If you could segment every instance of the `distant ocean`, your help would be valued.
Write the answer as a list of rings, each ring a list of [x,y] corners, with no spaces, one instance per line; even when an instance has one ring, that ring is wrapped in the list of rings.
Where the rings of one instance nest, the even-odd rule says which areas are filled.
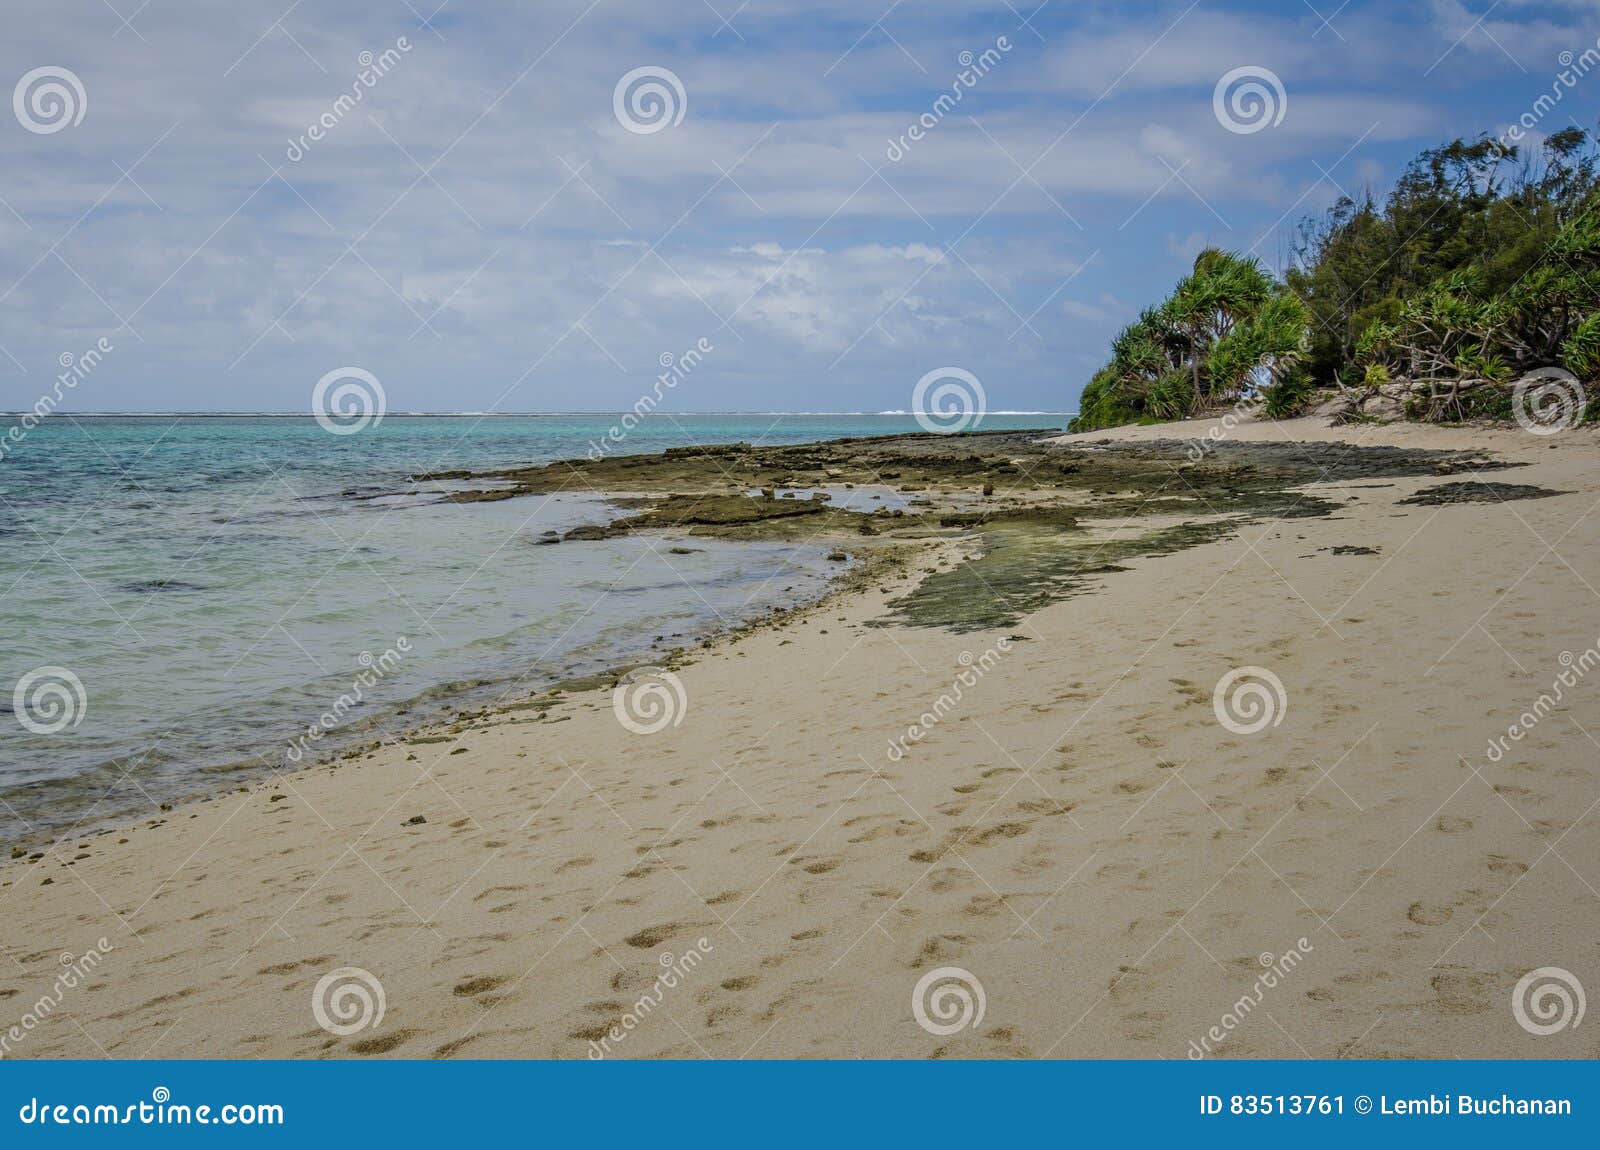
[[[605,507],[588,493],[457,505],[409,488],[408,475],[448,469],[488,469],[582,456],[619,421],[616,415],[389,416],[356,434],[333,435],[308,416],[69,416],[57,412],[10,446],[0,466],[0,843],[133,816],[159,817],[162,802],[242,784],[296,763],[291,746],[330,707],[340,709],[325,737],[298,746],[302,763],[472,704],[525,697],[566,676],[646,658],[657,635],[679,642],[821,591],[831,570],[825,548],[695,541],[693,554],[663,557],[638,538],[538,547],[539,534],[605,518]],[[632,429],[612,453],[736,441],[776,444],[918,431],[911,415],[655,414]],[[1066,415],[990,415],[981,429],[1062,427]]]

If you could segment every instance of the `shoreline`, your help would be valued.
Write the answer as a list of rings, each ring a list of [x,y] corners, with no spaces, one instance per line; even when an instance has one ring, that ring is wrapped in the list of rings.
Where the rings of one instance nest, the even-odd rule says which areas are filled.
[[[1588,432],[1547,443],[1515,432],[1402,425],[1323,428],[1298,421],[1233,427],[1230,442],[1490,453],[1519,466],[1494,478],[1552,493],[1507,505],[1405,506],[1401,498],[1470,478],[1461,466],[1297,485],[1288,504],[1262,483],[1226,522],[1267,526],[1151,547],[1176,510],[1163,505],[1114,563],[1098,560],[1129,533],[1128,499],[1103,491],[1065,522],[1044,504],[1080,498],[1076,486],[1014,492],[1014,506],[962,520],[981,469],[952,478],[919,523],[862,539],[868,560],[813,603],[690,648],[676,664],[687,698],[681,721],[647,736],[620,727],[602,674],[533,715],[507,708],[423,729],[449,743],[405,741],[176,809],[116,844],[100,836],[0,868],[0,899],[31,952],[14,955],[38,982],[58,953],[80,951],[110,929],[117,950],[62,1010],[113,1057],[169,1041],[198,1056],[583,1057],[671,953],[710,937],[706,968],[621,1048],[627,1056],[733,1056],[1176,1057],[1234,1001],[1229,989],[1302,935],[1316,944],[1289,992],[1266,1004],[1293,1039],[1258,1017],[1226,1040],[1221,1056],[1471,1054],[1486,1033],[1516,1057],[1594,1056],[1581,1032],[1561,1047],[1524,1041],[1501,1006],[1513,965],[1578,965],[1597,916],[1541,896],[1503,907],[1538,861],[1541,827],[1575,860],[1593,856],[1596,834],[1581,818],[1595,775],[1559,719],[1506,758],[1510,791],[1462,774],[1438,730],[1491,735],[1529,698],[1584,606],[1557,562],[1532,573],[1551,598],[1497,634],[1525,669],[1512,680],[1453,662],[1402,669],[1387,636],[1402,632],[1431,659],[1524,568],[1478,526],[1521,532],[1519,516],[1595,556],[1600,540],[1570,521],[1598,499]],[[1286,732],[1234,738],[1211,718],[1211,682],[1238,661],[1277,666],[1289,689]],[[970,969],[988,989],[990,1016],[979,1031],[931,1039],[904,1009],[918,975],[945,964]],[[389,1018],[371,1033],[335,1038],[312,1022],[307,999],[321,974],[346,965],[372,970],[387,988]],[[919,625],[950,605],[916,598],[927,585],[976,569],[1018,578],[999,589],[1027,607],[1010,623],[978,611],[969,630]],[[1076,565],[1073,586],[1035,587],[1034,550],[1080,530],[1097,561]],[[1058,437],[1062,447],[1187,442],[1167,424]],[[1440,799],[1472,808],[1426,834],[1417,875],[1371,866],[1419,838]],[[12,1051],[18,1058],[94,1053],[63,1018]],[[723,537],[796,529],[789,516],[690,526]],[[34,988],[15,968],[0,980],[0,1023]],[[937,719],[895,759],[885,748],[928,713]],[[983,669],[952,706],[931,710],[974,665]],[[1111,457],[1119,481],[1154,463]],[[1452,602],[1448,621],[1429,614],[1435,590]],[[1381,1019],[1410,1012],[1422,1020],[1386,1030]],[[1549,961],[1512,952],[1531,937]]]
[[[257,739],[257,751],[242,751],[238,759],[196,766],[185,780],[158,789],[161,812],[178,812],[197,802],[222,800],[261,785],[264,778],[322,768],[333,769],[378,747],[422,743],[474,716],[527,710],[533,703],[612,682],[632,669],[678,658],[674,652],[693,650],[763,622],[760,616],[732,623],[707,618],[670,637],[678,644],[661,652],[658,658],[627,658],[619,652],[596,652],[581,648],[563,653],[559,666],[536,678],[525,668],[506,667],[498,676],[436,682],[400,699],[384,702],[309,741],[306,733],[316,722],[301,724],[265,741]],[[95,818],[93,811],[104,799],[103,783],[125,758],[119,757],[102,762],[83,775],[29,784],[45,789],[85,785],[82,780],[92,775],[96,781],[68,811],[69,817],[97,793],[102,797],[70,824],[46,823],[30,804],[21,807],[39,823],[38,831],[12,834],[3,841],[14,859],[19,847],[30,857],[44,846],[69,839],[95,839],[152,825],[150,814],[113,813]],[[834,593],[844,573],[795,597],[787,610],[802,610]],[[323,749],[299,761],[289,760],[284,747],[309,743]],[[265,756],[269,750],[277,756],[270,766]],[[328,702],[336,708],[341,700],[329,696]],[[13,791],[0,799],[18,801]],[[367,672],[355,671],[351,683]]]

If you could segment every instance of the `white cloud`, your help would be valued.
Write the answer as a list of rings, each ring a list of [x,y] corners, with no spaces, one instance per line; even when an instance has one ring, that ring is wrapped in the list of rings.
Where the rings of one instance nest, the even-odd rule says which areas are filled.
[[[404,6],[321,0],[285,17],[227,5],[147,6],[124,32],[100,0],[12,0],[0,78],[49,62],[73,67],[90,95],[84,123],[49,137],[0,128],[0,344],[30,371],[0,355],[0,407],[30,406],[57,355],[132,324],[103,383],[132,407],[294,407],[329,366],[364,362],[382,374],[396,408],[626,406],[659,354],[713,331],[720,351],[693,393],[717,406],[893,406],[924,358],[981,365],[995,405],[1039,408],[1069,397],[1061,366],[1087,354],[1208,241],[1246,247],[1282,215],[1317,209],[1335,193],[1318,172],[1368,133],[1334,176],[1351,190],[1390,179],[1408,151],[1507,119],[1524,105],[1483,90],[1494,68],[1534,85],[1475,31],[1467,68],[1420,72],[1448,44],[1458,9],[1347,8],[1327,30],[1306,10],[1241,14],[1207,3],[1152,47],[1186,3],[1052,5],[1035,16],[1043,44],[1008,5],[929,0],[878,16],[844,0],[773,0],[741,9],[727,29],[705,4],[665,7],[647,0],[492,2],[442,9],[437,37]],[[1210,111],[1214,79],[1240,61],[1279,68],[1291,101],[1282,126],[1249,137],[1225,132]],[[689,95],[683,124],[648,137],[625,132],[611,113],[612,87],[625,70],[647,63],[673,68]],[[1006,32],[1015,49],[896,164],[885,147],[952,82],[960,50],[979,50]],[[1505,3],[1485,26],[1513,52],[1544,52],[1585,25],[1573,7]],[[286,146],[350,87],[361,50],[378,51],[404,34],[413,50],[296,163]]]

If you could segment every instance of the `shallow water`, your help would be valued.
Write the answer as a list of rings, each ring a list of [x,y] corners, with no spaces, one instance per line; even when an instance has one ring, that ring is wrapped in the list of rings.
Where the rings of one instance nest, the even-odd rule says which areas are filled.
[[[68,417],[58,413],[35,429],[0,464],[0,843],[157,811],[163,801],[226,787],[292,763],[291,742],[364,676],[360,699],[309,757],[440,715],[452,706],[524,697],[569,675],[639,660],[717,627],[821,591],[831,571],[824,547],[693,541],[690,554],[670,554],[674,542],[631,537],[544,547],[538,537],[612,514],[595,493],[580,491],[472,505],[439,502],[449,483],[407,483],[413,473],[508,466],[581,455],[617,420],[612,416],[389,417],[355,435],[334,435],[299,417]],[[792,442],[917,430],[904,416],[667,416],[657,413],[608,451],[647,452],[699,442]],[[83,691],[55,671],[33,679],[32,688],[65,682],[62,695],[14,699],[14,687],[45,667],[70,671]],[[984,427],[1049,425],[1049,418],[989,416]]]

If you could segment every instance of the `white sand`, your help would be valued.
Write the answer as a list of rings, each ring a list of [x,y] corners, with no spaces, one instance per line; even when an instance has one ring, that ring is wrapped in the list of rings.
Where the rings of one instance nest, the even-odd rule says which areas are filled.
[[[574,697],[540,724],[523,712],[472,727],[454,742],[385,748],[356,765],[309,771],[168,814],[166,825],[113,836],[64,843],[44,861],[1,868],[0,1029],[52,990],[62,952],[81,955],[105,935],[112,952],[8,1053],[18,1057],[582,1056],[701,937],[710,950],[612,1050],[619,1057],[1181,1057],[1257,986],[1261,962],[1308,941],[1307,953],[1213,1049],[1245,1057],[1597,1057],[1600,1025],[1534,1037],[1513,1018],[1511,990],[1529,969],[1556,965],[1600,991],[1600,672],[1495,763],[1484,751],[1600,633],[1600,472],[1596,437],[1402,427],[1330,428],[1299,422],[1234,428],[1233,436],[1479,448],[1533,464],[1492,478],[1571,491],[1555,498],[1485,506],[1396,506],[1434,477],[1318,488],[1349,506],[1336,518],[1284,520],[1102,578],[1100,590],[1042,609],[1014,630],[1019,640],[898,763],[884,752],[999,635],[867,627],[893,589],[852,595],[796,623],[716,647],[680,673],[688,702],[681,725],[647,736],[622,729],[607,691]],[[1288,695],[1280,726],[1240,736],[1217,722],[1211,692],[1221,675],[1247,664],[1271,669]],[[322,975],[350,965],[381,980],[387,1008],[377,1027],[337,1038],[313,1020],[312,991]],[[964,967],[986,992],[981,1025],[935,1037],[912,1018],[913,985],[936,966]],[[1081,437],[1167,438],[1198,433],[1169,425]],[[1377,547],[1378,555],[1332,555],[1335,545]]]

